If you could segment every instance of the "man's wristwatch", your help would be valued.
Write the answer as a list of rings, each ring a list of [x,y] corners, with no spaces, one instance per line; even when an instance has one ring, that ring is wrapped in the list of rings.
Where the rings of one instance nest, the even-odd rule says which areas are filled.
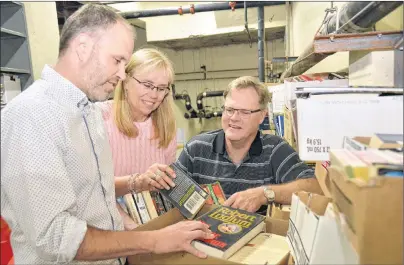
[[[264,192],[264,196],[265,196],[268,202],[268,204],[270,204],[275,201],[275,192],[268,186],[264,186],[263,188]]]

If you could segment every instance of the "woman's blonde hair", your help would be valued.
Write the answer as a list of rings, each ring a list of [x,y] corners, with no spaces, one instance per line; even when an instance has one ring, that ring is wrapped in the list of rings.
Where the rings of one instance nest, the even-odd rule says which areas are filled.
[[[145,48],[137,51],[132,55],[130,60],[126,67],[125,71],[128,79],[136,72],[144,71],[148,72],[158,70],[163,70],[168,78],[170,86],[173,83],[175,75],[172,63],[166,55],[157,49]],[[175,136],[176,132],[174,113],[172,107],[172,101],[171,90],[165,97],[158,108],[152,112],[151,116],[152,120],[154,133],[152,139],[159,139],[159,148],[166,148]],[[125,87],[127,84],[127,78],[125,81],[119,83],[114,92],[114,114],[115,122],[119,130],[128,137],[135,138],[139,135],[138,128],[134,125],[132,113],[130,106],[126,98]]]

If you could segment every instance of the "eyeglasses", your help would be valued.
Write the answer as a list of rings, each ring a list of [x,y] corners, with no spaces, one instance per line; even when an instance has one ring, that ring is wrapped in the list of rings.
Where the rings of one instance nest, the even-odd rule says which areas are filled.
[[[145,81],[141,81],[136,78],[132,76],[130,76],[134,79],[140,84],[141,84],[144,89],[148,91],[152,91],[155,89],[156,89],[158,96],[162,97],[166,95],[170,90],[170,88],[168,87],[156,86],[149,82]]]
[[[236,113],[234,112],[238,112],[240,118],[243,119],[247,119],[252,115],[250,114],[256,113],[261,111],[261,109],[251,110],[242,109],[238,109],[227,107],[223,107],[224,112],[227,116],[231,117]]]

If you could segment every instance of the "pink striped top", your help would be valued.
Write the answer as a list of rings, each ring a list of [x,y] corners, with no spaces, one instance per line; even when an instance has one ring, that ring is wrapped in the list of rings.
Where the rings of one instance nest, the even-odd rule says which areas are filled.
[[[113,157],[114,169],[115,176],[123,176],[135,173],[144,173],[153,163],[170,164],[175,161],[176,153],[176,136],[166,149],[158,148],[158,140],[150,140],[153,134],[152,119],[150,118],[143,122],[134,122],[139,131],[139,135],[135,138],[131,138],[121,133],[115,124],[112,105],[112,101],[109,101],[96,104],[102,108],[105,127],[108,135]]]

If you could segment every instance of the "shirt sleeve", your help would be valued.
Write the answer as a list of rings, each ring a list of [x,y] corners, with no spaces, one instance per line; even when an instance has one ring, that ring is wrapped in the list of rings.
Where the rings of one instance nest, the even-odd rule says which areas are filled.
[[[172,140],[164,151],[165,159],[167,165],[169,165],[175,162],[176,158],[177,142],[177,140],[175,136],[174,136]]]
[[[272,172],[275,177],[277,184],[290,182],[298,179],[309,178],[314,177],[314,170],[310,168],[307,164],[301,161],[297,152],[285,141],[281,140],[274,148],[272,153],[270,157],[270,162],[272,166],[273,172]]]
[[[73,260],[87,230],[87,222],[76,218],[77,208],[76,195],[66,169],[63,153],[64,130],[57,121],[57,116],[43,106],[40,110],[32,108],[20,109],[8,114],[8,123],[2,121],[1,136],[1,174],[2,178],[1,189],[6,195],[8,207],[12,210],[11,226],[18,226],[23,232],[28,242],[37,253],[39,257],[52,263],[67,263]],[[33,112],[37,112],[34,116]]]

